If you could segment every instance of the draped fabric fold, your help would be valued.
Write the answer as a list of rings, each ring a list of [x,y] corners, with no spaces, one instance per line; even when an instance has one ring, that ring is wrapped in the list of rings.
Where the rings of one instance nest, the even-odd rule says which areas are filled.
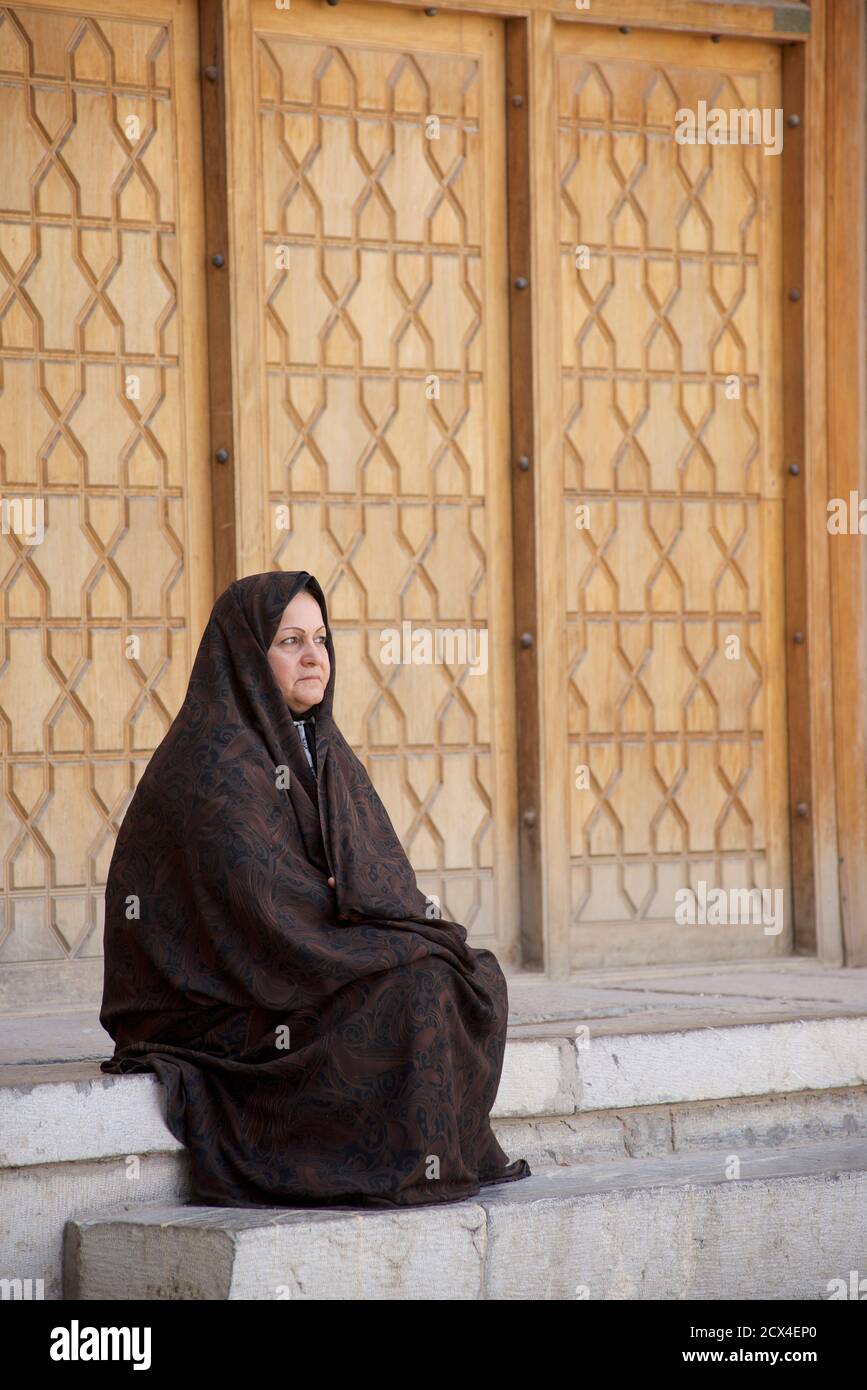
[[[301,572],[262,574],[234,582],[217,600],[200,645],[183,706],[141,777],[117,837],[106,886],[105,969],[101,1022],[116,1043],[103,1072],[155,1071],[166,1090],[168,1127],[189,1151],[194,1202],[237,1206],[405,1206],[458,1200],[478,1193],[481,1185],[529,1176],[526,1160],[508,1161],[488,1121],[502,1071],[508,1002],[505,978],[493,953],[468,946],[465,927],[441,918],[417,885],[415,874],[371,780],[332,718],[336,664],[324,593],[312,574]],[[314,769],[268,662],[267,652],[287,604],[303,587],[321,607],[331,670],[326,690],[305,728],[314,745]]]

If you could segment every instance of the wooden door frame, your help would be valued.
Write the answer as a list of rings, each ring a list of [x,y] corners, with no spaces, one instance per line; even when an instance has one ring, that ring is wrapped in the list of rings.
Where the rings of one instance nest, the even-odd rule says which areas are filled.
[[[827,209],[827,443],[829,463],[829,497],[847,497],[851,489],[867,498],[867,174],[867,10],[862,0],[824,0],[816,7],[823,23],[826,60],[822,67],[824,90],[817,84],[816,103],[824,97],[828,137],[823,159],[814,151],[815,179],[825,178],[822,206]],[[829,940],[819,952],[821,959],[833,956],[847,966],[867,965],[867,709],[867,565],[863,539],[838,536],[831,550],[829,602],[832,632],[833,684],[832,724],[837,734],[835,752],[840,908],[842,944]]]
[[[865,7],[857,0],[764,0],[592,0],[588,10],[577,10],[573,0],[437,0],[442,12],[471,10],[505,19],[509,150],[510,316],[512,339],[513,520],[522,581],[515,592],[522,940],[525,966],[543,966],[554,978],[568,973],[569,850],[567,786],[561,770],[561,743],[567,708],[565,660],[561,637],[566,588],[561,517],[559,385],[550,364],[559,362],[558,281],[550,238],[556,226],[554,35],[557,21],[758,39],[781,44],[785,114],[799,116],[784,142],[783,391],[791,426],[784,439],[787,471],[785,570],[790,801],[796,949],[830,965],[867,963],[867,917],[858,910],[867,897],[867,566],[859,544],[828,545],[827,500],[855,489],[867,496],[864,357],[867,290],[863,193],[867,151],[864,94]],[[215,485],[215,535],[236,538],[222,553],[217,589],[236,575],[265,567],[265,517],[241,527],[243,510],[261,508],[264,438],[258,343],[241,338],[255,316],[237,314],[238,301],[256,292],[256,210],[227,200],[230,275],[218,283],[228,300],[231,332],[209,342],[231,384],[233,458],[244,458],[244,481],[236,471],[230,488]],[[227,187],[233,187],[233,170],[255,157],[254,113],[227,88],[220,102],[211,91],[203,106],[206,150],[224,143]],[[251,0],[198,0],[209,25],[219,22],[239,91],[253,91]],[[852,236],[850,210],[856,201],[862,209]],[[206,200],[218,198],[208,170]],[[546,537],[544,555],[536,542],[540,524]],[[237,541],[260,534],[261,546]]]

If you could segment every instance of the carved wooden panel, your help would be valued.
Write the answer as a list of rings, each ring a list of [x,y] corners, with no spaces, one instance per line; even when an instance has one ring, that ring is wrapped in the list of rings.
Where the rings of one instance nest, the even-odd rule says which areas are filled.
[[[572,962],[710,958],[776,952],[790,944],[783,661],[780,364],[779,158],[755,144],[679,144],[675,139],[676,112],[686,109],[776,108],[779,104],[779,54],[771,45],[714,45],[702,39],[561,25],[558,34],[557,94],[562,288],[563,517],[567,555],[568,735],[571,817]],[[775,936],[758,925],[675,925],[676,892],[699,884],[726,889],[779,888],[785,896],[785,928]]]
[[[190,359],[203,326],[200,293],[192,277],[201,263],[199,132],[196,125],[196,6],[144,2],[127,18],[122,4],[61,10],[25,5],[0,9],[0,496],[6,507],[0,554],[2,796],[0,803],[3,886],[2,962],[62,962],[101,955],[102,889],[118,825],[139,775],[179,706],[210,595],[209,547],[199,525],[208,500],[201,367]],[[29,511],[32,545],[21,530]]]
[[[512,959],[516,939],[511,592],[508,474],[507,321],[505,289],[503,37],[499,21],[354,5],[333,9],[294,1],[289,12],[255,4],[255,64],[261,152],[260,206],[269,563],[284,569],[306,568],[318,576],[328,595],[340,666],[336,714],[343,731],[368,768],[416,869],[422,890],[437,896],[446,915],[467,924],[475,941],[495,941],[501,960]],[[405,625],[408,632],[460,630],[469,645],[428,664],[385,664],[381,637]],[[482,659],[486,635],[487,673],[473,674]]]

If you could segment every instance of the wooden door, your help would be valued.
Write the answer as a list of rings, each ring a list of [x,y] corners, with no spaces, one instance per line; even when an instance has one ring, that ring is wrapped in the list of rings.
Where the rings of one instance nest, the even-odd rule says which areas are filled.
[[[713,44],[701,38],[561,23],[556,42],[561,284],[562,524],[565,528],[567,681],[565,742],[570,782],[571,878],[570,965],[742,958],[791,950],[784,652],[781,408],[780,158],[753,144],[680,144],[674,139],[679,110],[780,107],[780,49],[757,42]],[[700,896],[718,888],[742,893],[758,888],[782,893],[782,931],[764,931],[777,922],[702,923]],[[687,887],[695,892],[696,923],[677,925],[678,892]]]
[[[245,34],[230,33],[231,84],[234,90],[234,195],[255,208],[255,246],[235,246],[258,257],[259,289],[238,301],[239,340],[260,345],[264,466],[241,443],[238,492],[243,568],[309,569],[324,586],[336,635],[338,724],[368,769],[426,891],[437,898],[445,915],[466,924],[476,945],[493,945],[504,964],[517,959],[517,908],[508,433],[508,331],[506,266],[503,30],[497,19],[348,2],[336,8],[301,0],[282,11],[267,0],[253,0],[249,64],[256,153],[245,169],[237,141],[243,141]],[[430,644],[431,661],[415,664],[385,661],[388,632]]]
[[[3,781],[0,822],[4,874],[0,1004],[18,1008],[98,997],[101,980],[103,886],[116,831],[136,781],[179,706],[198,639],[212,601],[206,393],[197,8],[194,0],[90,0],[85,4],[18,4],[0,11],[0,458],[6,524],[0,537],[3,653],[0,674]],[[41,520],[25,535],[15,517]]]

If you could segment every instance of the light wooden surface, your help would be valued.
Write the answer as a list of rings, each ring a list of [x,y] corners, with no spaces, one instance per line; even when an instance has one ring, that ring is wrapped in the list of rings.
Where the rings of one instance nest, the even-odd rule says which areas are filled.
[[[562,338],[562,489],[566,545],[569,694],[567,755],[570,768],[589,767],[590,788],[572,787],[572,964],[775,955],[790,949],[792,938],[787,806],[780,408],[780,162],[754,145],[676,145],[674,113],[681,106],[778,108],[780,50],[767,44],[711,45],[690,35],[616,34],[604,28],[557,26]],[[755,925],[675,926],[675,893],[700,881],[717,888],[782,890],[785,928],[775,937]],[[724,395],[730,373],[740,380],[740,399]],[[577,270],[574,253],[586,245],[590,264]],[[588,526],[576,529],[576,508],[586,506]],[[738,655],[726,655],[732,637],[741,644]]]
[[[226,71],[227,152],[232,309],[232,364],[235,387],[233,406],[235,442],[235,498],[237,575],[259,573],[269,569],[268,533],[263,508],[265,468],[265,385],[262,367],[261,316],[256,310],[260,296],[260,264],[261,223],[255,185],[259,155],[257,147],[257,114],[254,98],[254,38],[250,0],[234,0],[223,6]]]
[[[160,0],[95,0],[86,7],[31,4],[6,8],[0,35],[0,249],[5,260],[0,285],[0,441],[5,461],[3,497],[33,496],[44,503],[44,540],[28,548],[17,535],[0,535],[3,649],[0,677],[4,795],[0,811],[5,919],[0,962],[82,962],[101,953],[102,891],[115,832],[138,776],[179,708],[194,651],[212,601],[202,277],[202,175],[197,80],[197,6]],[[127,654],[130,637],[140,639],[140,654]]]
[[[783,193],[783,295],[777,319],[782,319],[783,410],[785,574],[785,662],[789,697],[787,704],[789,799],[795,948],[812,952],[816,947],[815,829],[818,806],[814,802],[813,747],[811,724],[813,642],[810,628],[807,554],[810,517],[806,417],[806,380],[813,356],[807,352],[805,306],[809,286],[806,255],[806,149],[809,127],[806,118],[806,49],[794,46],[783,51],[782,102],[787,114],[796,116],[801,124],[788,130],[782,157]],[[793,638],[798,631],[809,640],[798,644]],[[790,298],[794,290],[801,296],[796,302]]]
[[[533,268],[533,207],[531,173],[533,140],[536,136],[535,105],[530,99],[529,26],[523,19],[510,19],[505,24],[507,153],[510,412],[510,467],[512,506],[516,720],[515,755],[518,775],[518,827],[521,942],[520,959],[526,970],[544,967],[544,874],[542,860],[542,740],[539,693],[540,682],[538,529],[536,476],[539,468],[535,432],[534,310],[539,298]]]
[[[244,102],[236,69],[235,109],[256,111],[256,157],[236,172],[234,194],[258,228],[259,292],[238,304],[240,337],[262,348],[257,375],[264,388],[264,487],[256,499],[256,469],[243,477],[240,552],[251,564],[264,537],[266,566],[312,571],[326,589],[339,669],[335,713],[343,732],[368,767],[427,893],[506,962],[517,960],[518,903],[509,429],[504,76],[504,35],[501,21],[463,14],[429,22],[417,12],[343,2],[338,9],[295,0],[290,12],[253,0],[253,90]],[[466,661],[389,665],[381,661],[381,634],[405,622],[415,628],[485,631],[488,639],[488,674],[475,675]],[[438,138],[425,137],[431,116],[440,122]]]
[[[828,357],[829,497],[848,498],[850,490],[867,499],[867,193],[867,10],[859,0],[836,0],[828,9],[828,130],[834,132],[827,143]],[[867,567],[864,536],[834,536],[830,549],[835,751],[840,865],[840,906],[845,964],[867,965],[867,781],[864,774],[867,763]]]
[[[666,29],[697,33],[705,37],[715,34],[731,37],[761,37],[778,43],[806,41],[809,35],[810,7],[799,0],[769,0],[765,3],[755,3],[751,0],[655,0],[591,0],[587,9],[578,9],[575,0],[473,0],[472,9],[481,14],[505,15],[509,14],[536,15],[548,13],[565,22],[603,24],[618,32],[621,27],[637,26],[646,29]],[[467,9],[466,0],[441,0],[437,7],[439,17]],[[383,0],[386,4],[396,7],[403,5],[405,0]]]
[[[234,269],[230,252],[227,158],[228,134],[226,112],[227,78],[225,48],[225,17],[223,0],[199,0],[199,87],[202,117],[203,163],[207,173],[203,180],[208,352],[209,459],[211,476],[214,590],[219,595],[237,575],[236,524],[237,457],[235,452],[234,405],[236,378],[232,354],[232,288]]]
[[[760,956],[792,948],[791,932],[674,927],[665,906],[687,874],[783,887],[797,946],[832,964],[866,962],[867,575],[860,538],[826,536],[827,498],[866,489],[864,9],[852,0],[754,4],[744,0],[595,0],[585,13],[568,0],[445,2],[433,18],[396,0],[372,4],[234,0],[224,5],[226,190],[235,504],[211,513],[208,359],[225,348],[205,322],[204,188],[221,171],[201,156],[197,6],[190,0],[64,0],[11,8],[0,30],[0,245],[0,373],[3,496],[42,495],[49,531],[36,549],[1,534],[5,666],[0,666],[5,792],[0,808],[8,933],[0,952],[29,1000],[40,960],[59,998],[71,998],[100,951],[99,910],[113,832],[136,776],[178,705],[213,596],[213,527],[222,528],[222,576],[304,565],[326,584],[339,637],[340,723],[372,772],[427,890],[509,966],[520,958],[519,907],[534,904],[523,949],[539,950],[551,975],[597,964]],[[530,213],[511,252],[529,242],[529,388],[516,416],[532,433],[531,505],[512,506],[509,286],[504,20],[526,28],[528,150],[518,159]],[[803,69],[803,121],[781,161],[748,149],[683,149],[680,165],[660,159],[665,87],[692,100],[727,73],[746,104],[780,104],[780,75]],[[404,618],[416,625],[488,627],[490,673],[380,664],[378,633]],[[517,695],[538,739],[537,825],[519,827],[515,680],[520,630],[512,585],[534,589],[535,669]],[[611,284],[567,266],[576,239],[606,250]],[[156,132],[137,153],[124,148],[123,119],[145,111]],[[721,377],[745,370],[741,418],[718,396]],[[749,637],[746,659],[721,664],[721,630]],[[441,376],[440,402],[410,396],[431,370]],[[782,498],[801,489],[792,518],[784,572]],[[685,186],[708,154],[714,170],[685,207]],[[658,74],[642,127],[636,74]],[[596,793],[573,788],[575,763],[592,762]],[[141,374],[142,402],[123,399],[123,372]],[[800,304],[787,302],[789,265],[803,268]],[[587,495],[591,532],[574,531],[574,504]],[[782,610],[808,635],[803,647],[789,644]],[[423,140],[427,114],[442,116],[441,141]],[[646,139],[650,161],[641,181],[631,161]],[[707,419],[695,405],[709,380],[716,393]],[[127,634],[143,639],[138,662],[122,655]],[[276,246],[289,246],[293,271],[275,269]],[[790,370],[795,323],[807,349]],[[279,505],[289,504],[290,531],[274,529]],[[795,447],[803,467],[797,481],[785,472]],[[105,77],[113,62],[114,124]],[[668,299],[673,263],[683,282]]]
[[[566,605],[566,544],[562,518],[562,422],[561,385],[556,367],[560,360],[560,274],[557,255],[559,210],[556,83],[555,24],[550,13],[535,12],[530,27],[531,100],[536,131],[531,157],[534,312],[534,366],[536,466],[534,470],[535,504],[539,528],[536,584],[540,599],[538,618],[540,723],[542,746],[542,798],[539,827],[543,868],[543,925],[545,966],[554,978],[563,978],[570,969],[569,917],[570,913],[569,768],[565,735],[567,724],[567,651],[564,628]]]
[[[807,629],[810,690],[810,720],[814,881],[815,885],[815,942],[819,958],[829,965],[843,963],[842,947],[836,794],[834,784],[835,738],[833,697],[832,596],[830,581],[831,540],[827,530],[829,487],[828,428],[828,359],[829,337],[827,288],[829,269],[827,239],[827,145],[835,138],[827,126],[827,12],[826,0],[814,0],[813,9],[814,34],[805,53],[805,122],[810,133],[805,152],[805,196],[804,251],[806,292],[804,306],[805,371],[804,376],[807,527],[804,559],[807,572]]]

